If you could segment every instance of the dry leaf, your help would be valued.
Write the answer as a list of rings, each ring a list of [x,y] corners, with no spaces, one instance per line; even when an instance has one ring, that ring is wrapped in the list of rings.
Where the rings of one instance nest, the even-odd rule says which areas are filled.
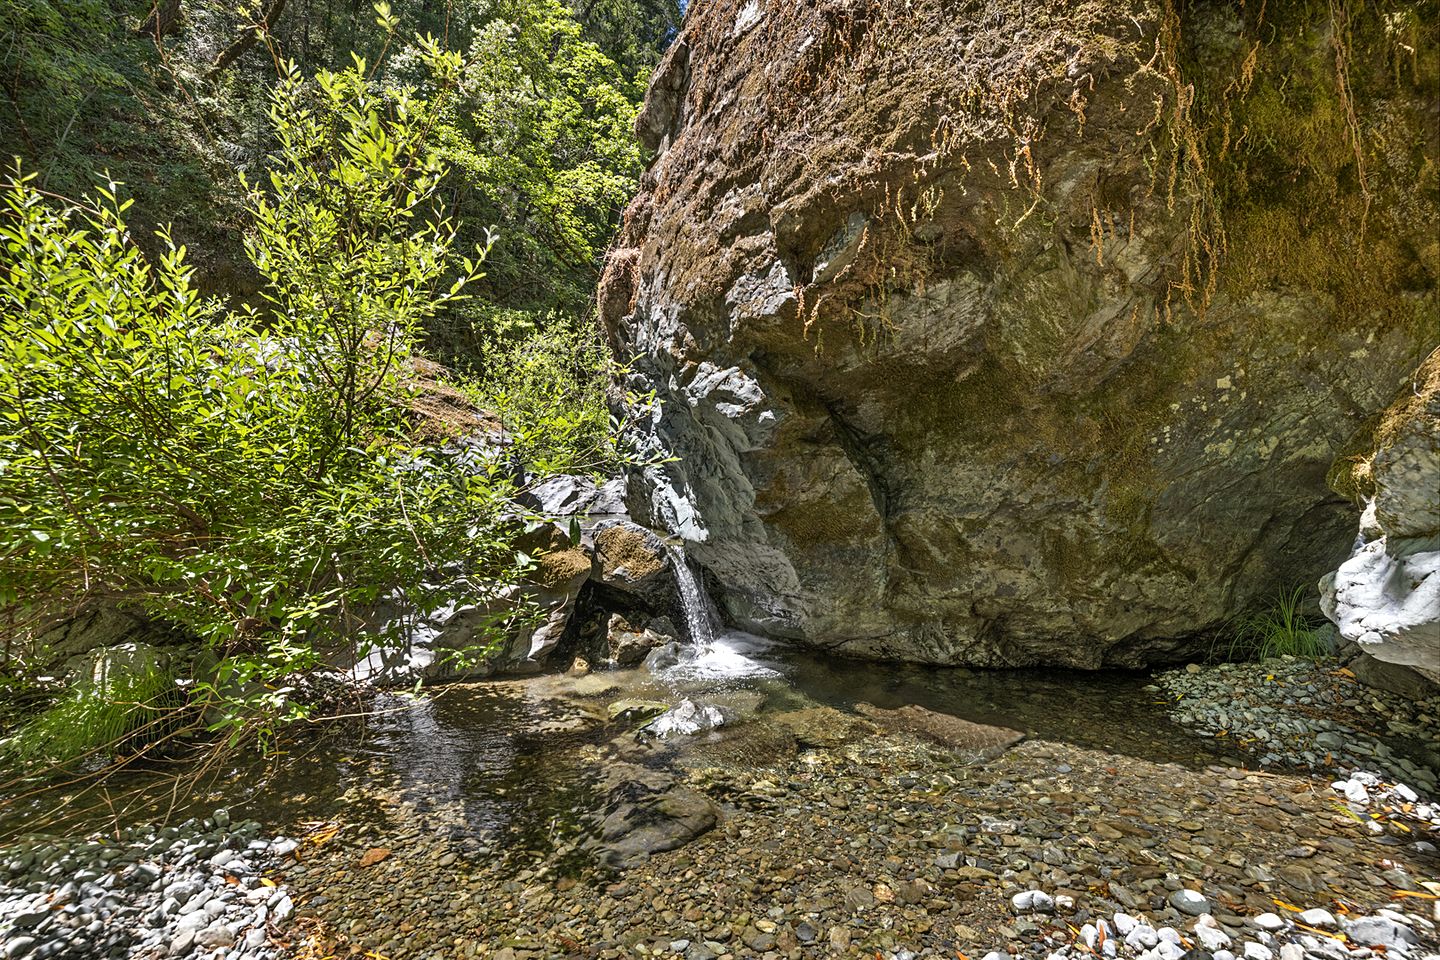
[[[391,855],[391,849],[387,847],[375,847],[367,850],[360,859],[358,865],[362,868],[369,867],[379,863],[387,858]]]
[[[340,829],[338,825],[330,825],[320,830],[306,838],[306,842],[317,846],[328,842],[338,835]]]

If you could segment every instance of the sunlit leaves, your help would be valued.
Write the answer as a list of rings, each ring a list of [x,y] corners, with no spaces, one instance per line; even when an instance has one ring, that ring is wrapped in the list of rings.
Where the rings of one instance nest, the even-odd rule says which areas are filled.
[[[0,580],[7,587],[0,614],[63,615],[88,597],[132,608],[203,638],[223,654],[221,675],[191,685],[191,696],[213,699],[215,723],[234,726],[257,714],[292,716],[283,679],[363,635],[380,603],[428,610],[462,590],[468,602],[489,602],[515,574],[506,512],[511,480],[494,465],[459,462],[457,453],[419,446],[409,437],[407,371],[417,328],[479,275],[484,249],[467,258],[458,284],[450,263],[456,232],[435,192],[444,172],[424,138],[437,108],[412,96],[401,111],[356,69],[305,80],[290,69],[272,107],[279,149],[262,188],[251,187],[249,252],[267,282],[268,310],[226,309],[196,292],[184,250],[161,232],[159,257],[143,257],[126,231],[123,191],[109,183],[83,205],[57,207],[19,175],[2,193],[0,289]]]

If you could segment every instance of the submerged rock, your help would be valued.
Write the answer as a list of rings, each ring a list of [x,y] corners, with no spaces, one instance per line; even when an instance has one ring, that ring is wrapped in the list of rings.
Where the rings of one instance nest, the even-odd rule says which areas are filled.
[[[858,703],[855,709],[888,730],[922,737],[936,743],[959,750],[987,753],[998,753],[1024,739],[1024,734],[1013,729],[977,723],[914,705],[908,705],[892,710],[880,708],[868,703]]]
[[[1433,72],[1399,76],[1387,67],[1392,22],[1416,23],[1421,46],[1435,42],[1435,20],[1407,0],[1391,15],[1367,8],[1348,14],[1343,30],[1355,46],[1353,98],[1336,92],[1334,52],[1307,39],[1336,30],[1324,5],[1293,11],[1281,30],[1222,4],[1040,2],[964,9],[935,0],[884,0],[863,4],[811,1],[766,6],[762,27],[737,32],[734,3],[697,5],[655,77],[636,129],[657,156],[629,212],[597,297],[616,352],[637,357],[629,385],[661,402],[633,412],[637,443],[674,461],[636,471],[629,497],[635,519],[676,532],[721,588],[731,623],[751,632],[810,640],[841,653],[942,663],[1128,665],[1190,657],[1230,618],[1340,563],[1351,539],[1346,508],[1324,486],[1333,452],[1389,398],[1434,343],[1437,203],[1428,179],[1436,161]],[[1302,99],[1285,92],[1297,71],[1312,79]],[[1223,156],[1182,156],[1185,144],[1226,149]],[[1353,150],[1348,115],[1367,133]],[[1347,145],[1320,159],[1315,143]]]
[[[828,706],[816,706],[803,709],[775,714],[769,719],[775,724],[793,733],[799,743],[813,747],[831,748],[840,746],[874,731],[874,727],[865,721]]]
[[[644,863],[654,854],[679,848],[713,828],[719,820],[719,810],[708,797],[696,790],[675,784],[666,774],[623,763],[612,767],[605,775],[609,783],[605,806],[599,819],[598,835],[587,844],[588,850],[602,863],[617,869],[629,869]]]
[[[607,715],[612,720],[630,720],[654,717],[664,713],[670,709],[670,704],[660,701],[626,698],[611,703],[607,709]]]

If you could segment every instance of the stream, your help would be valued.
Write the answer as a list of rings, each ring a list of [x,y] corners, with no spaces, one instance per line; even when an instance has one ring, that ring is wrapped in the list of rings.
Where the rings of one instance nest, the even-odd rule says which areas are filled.
[[[904,960],[990,944],[1073,940],[1088,919],[1148,912],[1167,930],[1195,924],[1190,897],[1216,916],[1215,944],[1250,930],[1248,918],[1287,902],[1360,912],[1431,902],[1392,898],[1392,887],[1423,898],[1437,872],[1433,825],[1373,785],[1374,805],[1344,801],[1357,787],[1285,765],[1262,770],[1240,736],[1201,735],[1174,720],[1175,696],[1152,674],[977,670],[856,662],[724,629],[683,556],[674,562],[689,643],[651,657],[650,665],[437,686],[418,695],[381,693],[367,714],[316,726],[265,759],[237,752],[177,768],[127,772],[102,787],[81,783],[7,799],[0,820],[4,834],[122,835],[126,826],[153,821],[222,824],[251,821],[285,853],[262,868],[299,925],[251,929],[249,957],[363,955],[373,958],[680,956],[693,960],[848,955]],[[1350,682],[1335,672],[1293,664],[1251,670],[1251,683],[1290,669],[1306,691]],[[162,938],[157,947],[112,956],[175,957]],[[1068,928],[1049,919],[1059,903],[1074,915]],[[696,732],[657,736],[699,718]],[[1399,735],[1387,737],[1401,753],[1412,747]]]

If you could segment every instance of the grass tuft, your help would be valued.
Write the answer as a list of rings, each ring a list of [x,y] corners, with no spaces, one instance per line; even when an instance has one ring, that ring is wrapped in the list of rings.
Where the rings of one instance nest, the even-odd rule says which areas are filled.
[[[57,701],[24,723],[0,747],[0,751],[22,764],[65,766],[88,758],[123,752],[158,740],[180,710],[181,698],[173,672],[151,661],[132,670],[108,672],[100,678],[85,678],[73,684]]]
[[[1219,637],[1211,647],[1211,660],[1262,660],[1284,656],[1316,660],[1324,659],[1333,652],[1328,641],[1315,624],[1300,612],[1305,589],[1298,587],[1291,591],[1279,593],[1269,608],[1243,616],[1235,622],[1227,644]]]

